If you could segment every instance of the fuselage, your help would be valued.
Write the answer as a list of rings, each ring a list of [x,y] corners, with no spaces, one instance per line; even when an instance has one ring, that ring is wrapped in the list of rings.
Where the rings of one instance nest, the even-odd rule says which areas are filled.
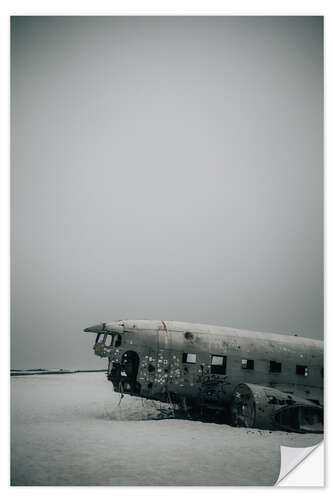
[[[116,391],[121,391],[147,398],[166,401],[171,397],[175,400],[185,398],[189,401],[219,407],[225,406],[229,402],[236,385],[243,383],[272,388],[323,405],[323,345],[321,341],[295,336],[266,333],[200,324],[158,320],[125,320],[105,323],[85,329],[97,333],[94,349],[97,356],[108,357],[108,378],[112,381]]]

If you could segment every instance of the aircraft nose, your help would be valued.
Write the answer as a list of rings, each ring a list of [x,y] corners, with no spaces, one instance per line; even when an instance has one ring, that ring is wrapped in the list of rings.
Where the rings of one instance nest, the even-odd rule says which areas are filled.
[[[90,332],[99,333],[103,331],[104,329],[104,323],[102,323],[88,327],[83,330],[85,332]]]

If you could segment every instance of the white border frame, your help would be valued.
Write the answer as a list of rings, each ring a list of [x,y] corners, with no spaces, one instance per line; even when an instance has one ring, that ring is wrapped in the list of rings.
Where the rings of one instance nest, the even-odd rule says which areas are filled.
[[[9,487],[9,327],[10,323],[9,302],[9,236],[10,232],[9,219],[9,143],[10,139],[9,124],[10,101],[9,96],[9,29],[10,15],[241,15],[324,15],[325,35],[325,204],[325,343],[326,360],[331,347],[329,337],[332,324],[332,314],[329,307],[331,298],[330,287],[332,272],[328,255],[333,255],[332,233],[329,229],[328,220],[332,212],[333,201],[328,197],[332,190],[332,175],[329,169],[329,157],[330,145],[328,141],[332,111],[330,95],[328,89],[332,88],[331,67],[330,63],[332,44],[332,18],[331,1],[325,0],[312,1],[306,0],[254,1],[182,0],[136,0],[80,1],[62,0],[45,2],[35,0],[28,2],[13,0],[3,1],[0,8],[1,18],[0,32],[1,40],[0,48],[1,52],[1,146],[0,150],[2,159],[0,173],[0,217],[2,233],[0,252],[0,277],[1,308],[0,313],[2,329],[1,370],[2,402],[6,401],[5,408],[1,413],[1,461],[0,465],[2,498],[24,496],[59,498],[59,494],[66,497],[90,498],[92,493],[107,498],[111,495],[133,495],[146,498],[158,496],[160,500],[170,495],[187,495],[201,499],[203,495],[217,496],[234,493],[228,488],[178,488],[134,488],[117,488],[91,487],[87,488],[69,487],[54,488],[50,487]],[[267,488],[246,488],[246,495],[257,500],[267,495]],[[329,484],[325,489],[302,489],[302,497],[331,493]],[[294,495],[293,490],[269,488],[269,495],[283,494]],[[329,382],[330,370],[327,362],[325,369],[325,381],[327,386]],[[326,398],[325,415],[328,423],[330,400]],[[332,462],[326,452],[326,471]],[[325,442],[329,437],[329,428],[326,427]],[[245,492],[243,486],[240,491]]]

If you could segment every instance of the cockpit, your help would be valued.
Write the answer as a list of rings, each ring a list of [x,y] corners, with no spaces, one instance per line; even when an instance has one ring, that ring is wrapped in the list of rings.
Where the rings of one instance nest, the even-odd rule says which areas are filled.
[[[105,348],[114,347],[120,347],[121,345],[121,335],[116,333],[107,333],[103,332],[97,334],[95,342],[95,348],[98,344],[101,348],[107,347]]]

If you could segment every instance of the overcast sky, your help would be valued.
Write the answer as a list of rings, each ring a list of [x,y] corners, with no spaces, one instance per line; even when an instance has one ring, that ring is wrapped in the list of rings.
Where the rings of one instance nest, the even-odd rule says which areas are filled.
[[[296,333],[321,340],[323,333],[323,24],[322,17],[149,17],[76,17],[12,17],[11,74],[12,136],[12,367],[104,368],[105,362],[93,355],[91,335],[81,333],[84,327],[101,321],[146,318],[183,320],[280,333]]]

